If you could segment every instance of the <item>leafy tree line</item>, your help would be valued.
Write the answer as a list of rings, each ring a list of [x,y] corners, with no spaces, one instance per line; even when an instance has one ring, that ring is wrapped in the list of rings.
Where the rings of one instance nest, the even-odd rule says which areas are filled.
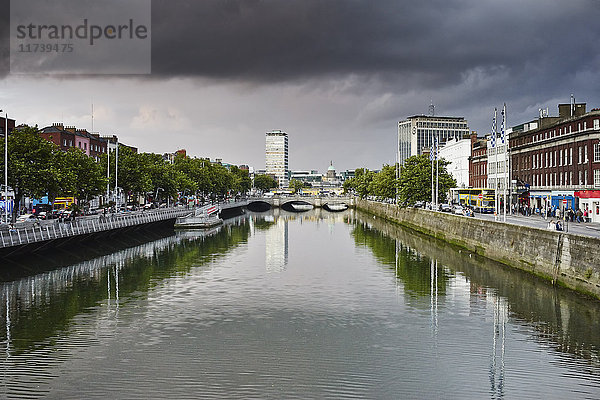
[[[362,198],[375,197],[383,200],[394,199],[398,196],[398,203],[408,205],[420,201],[432,201],[432,173],[435,180],[436,167],[435,163],[432,164],[427,155],[410,156],[399,169],[399,176],[397,177],[396,166],[384,165],[381,171],[376,173],[362,168],[355,170],[355,177],[344,181],[344,191],[354,193]],[[456,182],[451,174],[447,172],[448,161],[442,159],[437,161],[438,177],[438,202],[444,202],[449,189],[456,186]]]
[[[11,134],[8,141],[8,184],[15,191],[14,218],[20,207],[22,197],[40,198],[47,194],[51,203],[56,197],[75,196],[84,207],[93,197],[105,193],[108,183],[112,189],[115,183],[115,156],[102,155],[99,163],[79,149],[72,148],[65,152],[60,150],[56,145],[40,137],[37,127],[21,126]],[[189,158],[182,155],[177,156],[173,164],[166,162],[159,154],[135,153],[126,147],[120,146],[118,157],[118,186],[123,189],[124,193],[136,199],[140,196],[154,197],[157,193],[159,199],[176,198],[179,193],[186,196],[196,194],[212,198],[229,194],[245,193],[252,187],[252,181],[247,171],[234,166],[229,169],[221,165],[213,164],[207,159]],[[256,176],[257,184],[264,190],[275,187],[276,183],[270,176]],[[4,166],[4,151],[0,155],[0,163]],[[110,176],[107,178],[107,164],[110,160]],[[0,139],[0,148],[4,148],[4,139]]]

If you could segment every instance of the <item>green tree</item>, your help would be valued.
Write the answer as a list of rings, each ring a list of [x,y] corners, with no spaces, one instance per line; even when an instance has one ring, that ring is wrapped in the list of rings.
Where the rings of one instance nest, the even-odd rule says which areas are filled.
[[[53,198],[61,191],[61,172],[60,168],[62,164],[57,157],[58,149],[54,144],[41,138],[37,133],[37,127],[24,126],[13,132],[8,139],[8,184],[14,190],[15,196],[13,215],[14,220],[20,207],[20,201],[25,196],[38,198],[47,194]],[[0,152],[2,164],[4,166],[4,152]],[[4,139],[0,144],[4,149]]]
[[[381,171],[374,175],[369,188],[369,194],[384,199],[395,199],[397,192],[398,181],[396,177],[396,166],[384,165]]]
[[[345,182],[343,186],[345,192],[354,192],[362,198],[364,198],[372,194],[371,191],[371,183],[374,179],[375,173],[366,169],[360,168],[355,170],[355,176]]]
[[[435,163],[433,164],[434,168],[432,170],[432,164],[427,155],[420,155],[418,156],[412,156],[405,160],[404,165],[401,167],[399,185],[399,200],[400,204],[413,204],[418,201],[431,201],[432,197],[431,185],[432,179],[432,172],[435,173]],[[455,187],[456,183],[452,175],[447,172],[446,168],[449,162],[443,159],[437,161],[438,165],[438,180],[439,184],[438,195],[439,193],[438,201],[443,203],[450,188]]]
[[[274,178],[268,175],[256,175],[254,179],[254,187],[257,189],[264,191],[277,187],[277,183]]]
[[[292,179],[289,184],[289,187],[292,191],[295,194],[303,188],[304,188],[304,183],[301,181],[297,179]]]
[[[61,159],[61,185],[64,191],[70,193],[78,199],[85,207],[91,198],[98,195],[103,192],[106,186],[107,179],[100,164],[96,162],[93,158],[88,156],[81,150],[76,148],[72,148],[65,152],[57,151],[56,159]]]
[[[244,193],[248,192],[252,186],[252,182],[250,178],[247,170],[243,170],[235,166],[230,167],[230,172],[233,177],[233,190],[237,192]]]

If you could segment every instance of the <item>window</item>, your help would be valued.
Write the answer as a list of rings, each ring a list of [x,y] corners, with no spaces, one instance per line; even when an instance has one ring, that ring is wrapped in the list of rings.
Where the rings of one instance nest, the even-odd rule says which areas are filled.
[[[569,165],[572,165],[573,161],[573,149],[571,146],[569,149]]]
[[[67,140],[65,139],[63,139],[63,145],[66,146],[67,146]]]
[[[573,185],[573,171],[570,171],[569,176],[569,181],[570,185]]]
[[[600,169],[596,169],[595,171],[594,169],[594,186],[596,187],[600,187]]]
[[[562,166],[563,164],[563,152],[561,151],[559,151],[560,155],[560,160],[559,165]]]
[[[583,184],[582,171],[579,171],[579,177],[578,182],[579,180],[579,185],[582,185]]]
[[[587,163],[588,161],[588,156],[587,145],[588,144],[584,145],[584,163]]]
[[[600,162],[600,145],[599,143],[595,143],[594,146],[594,162]]]
[[[579,151],[578,164],[581,164],[582,162],[582,148],[580,145],[578,148]]]
[[[600,129],[600,121],[599,119],[596,119],[593,121],[594,129]]]
[[[584,172],[584,185],[588,186],[586,185],[588,185],[588,175],[587,171],[588,173],[587,168]]]

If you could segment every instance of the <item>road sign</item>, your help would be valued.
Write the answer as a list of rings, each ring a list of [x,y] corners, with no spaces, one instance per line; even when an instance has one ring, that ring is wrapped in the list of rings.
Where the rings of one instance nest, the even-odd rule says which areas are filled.
[[[566,205],[567,203],[567,199],[563,199],[562,202],[562,203]]]
[[[481,193],[479,193],[478,196],[479,199],[483,199],[483,194]]]

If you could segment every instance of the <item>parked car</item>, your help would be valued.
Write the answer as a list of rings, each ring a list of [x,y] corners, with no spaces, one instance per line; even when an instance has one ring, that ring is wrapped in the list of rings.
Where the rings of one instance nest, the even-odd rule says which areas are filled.
[[[422,201],[418,201],[414,204],[414,208],[423,208],[424,206],[424,202]]]
[[[454,208],[454,214],[461,215],[465,215],[465,210],[462,206],[458,205],[457,204]]]
[[[443,203],[439,205],[439,210],[443,212],[451,212],[452,210],[449,204],[447,203]]]
[[[37,217],[33,214],[24,214],[17,217],[16,222],[17,223],[21,223],[37,221]]]

